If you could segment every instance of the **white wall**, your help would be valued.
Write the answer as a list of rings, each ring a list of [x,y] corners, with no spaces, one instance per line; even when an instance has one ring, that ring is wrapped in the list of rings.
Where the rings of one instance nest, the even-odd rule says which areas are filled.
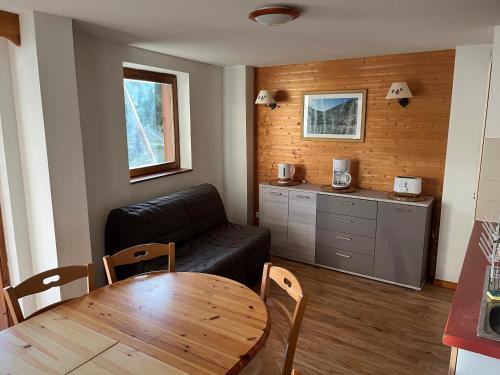
[[[78,31],[75,35],[75,50],[77,81],[84,157],[90,231],[93,259],[99,267],[98,282],[104,283],[101,261],[104,251],[104,234],[106,219],[109,211],[114,208],[146,200],[206,182],[214,184],[223,195],[222,126],[222,68],[211,65],[151,52],[95,38]],[[188,73],[190,85],[192,162],[193,171],[134,184],[129,184],[129,178],[123,97],[122,66],[124,62],[132,63]]]
[[[20,27],[23,38],[21,47],[10,49],[13,82],[20,151],[22,166],[31,251],[32,272],[34,273],[53,268],[58,266],[49,175],[41,92],[38,64],[35,16],[34,12],[27,12],[20,15]],[[54,288],[43,295],[37,296],[37,307],[53,303],[60,299],[60,292],[58,288]]]
[[[478,193],[478,199],[476,213],[476,219],[481,220],[498,221],[500,218],[500,26],[496,26],[493,47],[493,59],[491,73],[490,90],[487,115],[485,138],[484,142]]]
[[[436,278],[457,283],[473,224],[476,204],[475,200],[478,180],[488,87],[491,45],[459,46],[456,51],[450,121],[446,158],[437,262]]]
[[[223,68],[223,130],[224,166],[224,195],[228,217],[233,222],[244,225],[252,223],[253,187],[253,178],[254,174],[253,165],[254,154],[253,129],[253,94],[253,68],[245,66],[231,66]]]
[[[487,138],[500,138],[500,26],[496,26],[494,32],[493,55],[493,61],[491,75],[491,82],[488,109],[488,113],[485,136]]]
[[[30,248],[31,269],[26,265],[22,266],[26,276],[60,266],[88,263],[91,259],[90,243],[82,146],[74,58],[72,20],[36,12],[25,12],[20,15],[22,42],[21,47],[11,46],[10,55],[15,108],[17,121],[18,143],[24,189]],[[36,304],[38,308],[65,298],[73,297],[85,291],[85,280],[59,288],[54,288],[36,296]],[[7,171],[16,165],[12,161],[5,164]],[[19,248],[16,243],[18,256],[15,261],[19,263]]]
[[[0,204],[4,228],[4,235],[11,283],[15,285],[32,275],[32,269],[27,216],[23,178],[14,101],[11,77],[9,43],[6,39],[0,37]],[[23,298],[22,303],[23,308],[27,311],[33,311],[35,307],[35,298]]]
[[[62,266],[87,263],[91,261],[89,225],[85,179],[82,141],[76,79],[73,39],[72,19],[43,14],[35,13],[37,44],[37,51],[46,145],[56,244],[58,266]],[[79,296],[85,288],[85,280],[62,287],[62,299]]]

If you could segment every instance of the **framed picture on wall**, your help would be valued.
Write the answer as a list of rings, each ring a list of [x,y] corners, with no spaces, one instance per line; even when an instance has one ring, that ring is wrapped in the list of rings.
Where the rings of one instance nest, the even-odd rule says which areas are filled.
[[[325,140],[359,142],[363,142],[364,140],[366,89],[358,90],[329,91],[313,92],[302,92],[302,117],[301,128],[302,138],[306,140]]]

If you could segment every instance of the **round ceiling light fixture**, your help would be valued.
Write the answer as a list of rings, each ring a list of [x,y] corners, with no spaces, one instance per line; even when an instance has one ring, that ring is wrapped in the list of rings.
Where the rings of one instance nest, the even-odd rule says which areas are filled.
[[[285,6],[267,6],[258,9],[250,13],[248,17],[252,20],[260,24],[268,26],[275,26],[284,24],[293,20],[300,16],[300,10],[296,8]]]

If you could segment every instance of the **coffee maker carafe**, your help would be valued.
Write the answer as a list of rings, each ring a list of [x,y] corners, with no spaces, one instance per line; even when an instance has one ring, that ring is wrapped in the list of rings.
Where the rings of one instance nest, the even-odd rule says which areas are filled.
[[[352,179],[350,172],[350,159],[333,159],[333,168],[332,187],[336,189],[347,189],[351,183]]]

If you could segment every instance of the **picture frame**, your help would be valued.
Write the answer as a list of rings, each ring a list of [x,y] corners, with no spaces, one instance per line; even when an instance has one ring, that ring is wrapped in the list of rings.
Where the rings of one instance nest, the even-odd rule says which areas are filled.
[[[315,140],[349,142],[364,142],[366,107],[366,89],[358,89],[356,90],[320,91],[302,92],[301,125],[301,138],[304,140]]]

